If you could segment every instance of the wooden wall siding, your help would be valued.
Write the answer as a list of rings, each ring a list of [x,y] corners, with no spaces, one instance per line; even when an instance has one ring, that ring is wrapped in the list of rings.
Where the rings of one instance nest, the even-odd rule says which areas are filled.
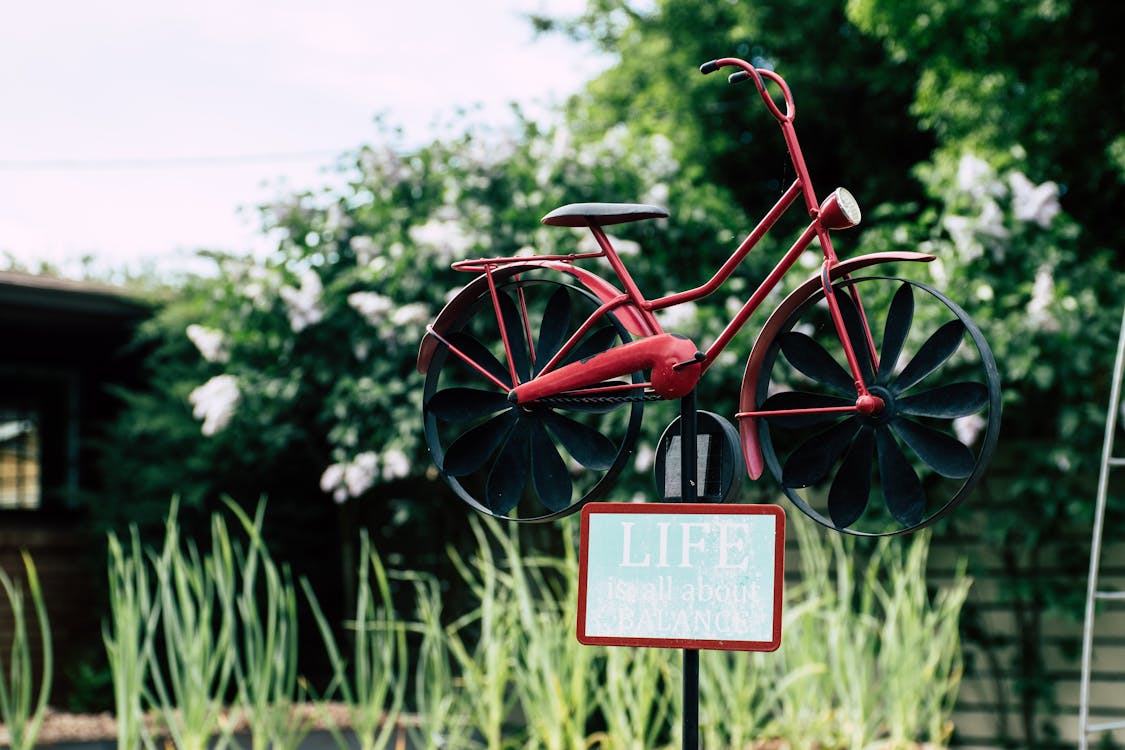
[[[953,720],[956,728],[955,747],[970,750],[995,750],[1006,747],[1001,740],[1006,734],[1010,742],[1022,743],[1015,656],[1018,648],[1017,618],[1002,596],[1009,585],[996,550],[982,539],[974,537],[935,542],[930,551],[929,579],[935,586],[951,579],[961,558],[970,561],[973,584],[968,601],[976,608],[989,635],[998,642],[992,653],[1002,667],[999,676],[990,673],[983,649],[970,643],[964,644],[966,670]],[[1078,738],[1082,625],[1081,603],[1085,598],[1089,538],[1067,539],[1039,551],[1046,575],[1073,589],[1078,605],[1075,615],[1046,614],[1042,621],[1043,653],[1058,710],[1053,716],[1040,712],[1037,723],[1052,722],[1059,732],[1058,748],[1075,748]],[[1112,602],[1102,606],[1095,628],[1095,645],[1091,691],[1091,723],[1125,719],[1125,603]],[[1103,546],[1100,589],[1125,590],[1125,541],[1117,542],[1107,537]],[[786,548],[786,580],[791,586],[800,580],[800,560],[794,532],[789,531]],[[806,522],[789,506],[785,506],[789,524]],[[1125,731],[1110,733],[1116,743],[1125,746]],[[1084,550],[1081,561],[1072,558],[1074,548]],[[910,536],[891,541],[908,545]]]
[[[19,582],[25,593],[25,608],[29,610],[28,632],[34,640],[34,653],[37,665],[40,653],[38,627],[33,607],[28,597],[23,563],[20,551],[26,549],[33,558],[43,590],[51,628],[56,664],[52,705],[65,705],[68,691],[68,675],[64,665],[73,666],[76,659],[97,657],[95,649],[100,646],[99,602],[104,592],[105,570],[87,534],[73,530],[57,530],[46,527],[28,528],[21,524],[19,528],[0,526],[0,566],[15,581]],[[12,641],[12,621],[10,607],[5,599],[0,601],[0,648],[6,655]]]
[[[1016,742],[1022,741],[1017,690],[1020,683],[1015,668],[1019,637],[1016,614],[1004,602],[1004,592],[1009,585],[995,550],[979,539],[963,539],[951,544],[936,544],[931,552],[930,578],[936,584],[950,575],[959,556],[971,559],[973,584],[969,600],[979,613],[980,621],[996,643],[992,656],[1003,666],[999,676],[991,673],[982,647],[965,643],[966,670],[954,718],[960,747],[982,750],[1001,747],[1002,725],[1007,724],[1007,737]],[[1074,615],[1045,613],[1042,620],[1042,653],[1057,708],[1053,716],[1039,714],[1040,725],[1050,719],[1058,732],[1058,747],[1074,748],[1078,740],[1082,636],[1081,605],[1086,596],[1089,537],[1059,540],[1039,551],[1044,576],[1073,591],[1077,607]],[[1091,687],[1091,723],[1125,719],[1125,603],[1107,602],[1100,608],[1094,629],[1094,654]],[[1125,591],[1125,543],[1107,537],[1103,549],[1099,589]],[[1125,729],[1110,733],[1115,742],[1125,745]],[[1075,548],[1082,550],[1082,560],[1072,559]],[[1092,746],[1100,739],[1091,737]]]

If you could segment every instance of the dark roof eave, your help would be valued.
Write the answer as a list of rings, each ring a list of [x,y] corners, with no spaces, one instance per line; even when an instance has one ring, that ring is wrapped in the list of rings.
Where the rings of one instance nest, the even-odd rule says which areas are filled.
[[[132,296],[124,289],[96,283],[75,281],[19,272],[0,271],[0,308],[13,308],[51,312],[63,312],[125,319],[147,317],[153,311],[150,305]]]

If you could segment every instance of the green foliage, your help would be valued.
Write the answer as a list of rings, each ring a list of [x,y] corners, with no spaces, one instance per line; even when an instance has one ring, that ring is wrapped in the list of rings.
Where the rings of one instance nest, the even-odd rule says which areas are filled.
[[[340,747],[387,748],[405,725],[417,746],[426,748],[584,750],[592,747],[667,747],[679,744],[681,663],[675,650],[586,647],[574,638],[579,586],[575,523],[563,525],[569,551],[560,558],[530,553],[516,528],[491,520],[473,523],[475,549],[467,556],[450,550],[476,605],[460,614],[446,610],[439,582],[430,573],[386,570],[376,549],[362,536],[353,614],[346,622],[351,647],[341,647],[307,580],[301,583],[332,663],[335,678],[321,700],[342,698],[349,724],[330,727]],[[885,542],[865,553],[856,542],[814,532],[812,524],[797,522],[801,579],[786,592],[782,646],[778,653],[701,653],[700,730],[707,741],[723,747],[748,747],[758,740],[781,738],[798,748],[911,747],[919,740],[943,747],[960,676],[960,643],[956,624],[969,584],[960,570],[949,585],[931,591],[924,580],[929,536],[920,533],[909,546]],[[292,712],[298,695],[290,633],[292,590],[261,538],[264,505],[251,517],[232,505],[242,535],[232,535],[222,515],[212,516],[212,553],[201,554],[170,540],[160,552],[111,542],[116,617],[105,629],[116,684],[124,687],[118,706],[119,746],[153,747],[152,738],[141,717],[151,709],[177,749],[214,747],[231,742],[229,718],[240,714],[248,720],[254,746],[295,747],[310,715]],[[396,610],[392,591],[399,582],[411,584],[412,616]],[[226,706],[218,686],[226,673],[235,673],[235,702]],[[151,649],[173,636],[183,655]],[[178,528],[174,505],[165,526],[175,538]],[[413,701],[406,689],[413,669]],[[218,655],[218,644],[226,644],[229,656]]]
[[[961,675],[959,614],[970,587],[962,569],[948,586],[932,591],[925,577],[929,534],[918,534],[909,545],[885,541],[866,551],[853,540],[816,532],[812,524],[793,519],[799,542],[800,583],[787,590],[781,649],[776,653],[702,652],[700,726],[705,741],[719,747],[746,747],[768,738],[784,738],[792,747],[910,747],[922,740],[944,747],[951,730],[950,718]],[[473,524],[479,545],[470,558],[459,563],[465,582],[481,602],[467,614],[445,626],[443,643],[429,641],[429,664],[453,665],[441,683],[454,693],[443,703],[457,719],[451,746],[463,747],[465,723],[476,730],[486,748],[664,747],[678,745],[681,669],[679,654],[670,650],[583,647],[574,638],[578,581],[577,561],[572,553],[560,560],[527,553],[514,529],[491,520]],[[422,631],[437,634],[432,603],[419,599],[419,611],[428,611]]]
[[[867,208],[864,229],[855,252],[916,248],[939,256],[930,269],[933,280],[978,321],[996,352],[1005,393],[1004,423],[993,470],[968,506],[945,526],[983,534],[1004,562],[1004,595],[1011,600],[1022,635],[1016,663],[1004,667],[1018,675],[1023,734],[1033,746],[1052,701],[1040,639],[1044,614],[1079,613],[1085,550],[1073,540],[1087,536],[1119,309],[1125,297],[1113,259],[1125,236],[1116,216],[1125,193],[1122,176],[1125,102],[1106,93],[1125,89],[1121,49],[1115,35],[1124,7],[1112,0],[1031,2],[952,0],[724,3],[596,0],[584,16],[560,27],[621,56],[571,107],[573,116],[594,130],[625,121],[633,131],[665,133],[691,172],[716,182],[755,214],[785,180],[766,181],[780,152],[763,112],[735,86],[713,98],[704,87],[721,87],[690,72],[702,60],[732,53],[776,70],[788,79],[797,101],[797,124],[814,177],[822,189],[836,181],[849,186]],[[1064,575],[1045,575],[1041,550],[1046,543],[1057,545]]]
[[[240,710],[250,729],[252,750],[295,750],[313,727],[312,717],[300,713],[294,708],[306,699],[306,692],[298,678],[298,608],[296,590],[287,566],[278,566],[270,554],[261,535],[266,504],[261,501],[252,520],[239,506],[228,500],[227,505],[238,520],[248,538],[247,551],[233,544],[236,576],[224,583],[233,582],[237,588],[231,594],[237,612],[238,630],[234,672]]]
[[[1002,594],[1010,603],[1021,635],[1013,670],[1019,676],[1018,711],[1023,735],[1032,747],[1051,733],[1040,728],[1055,707],[1041,635],[1044,616],[1079,617],[1086,548],[1073,540],[1088,537],[1117,327],[1117,314],[1125,297],[1114,259],[1125,235],[1110,216],[1125,195],[1113,154],[1125,128],[1125,110],[1116,102],[1107,105],[1103,92],[1121,86],[1120,45],[1107,38],[1105,13],[1121,13],[1115,3],[886,3],[879,0],[856,0],[848,4],[849,18],[883,42],[892,58],[917,61],[921,69],[913,110],[940,145],[932,159],[915,170],[934,208],[885,207],[885,228],[864,238],[869,248],[903,240],[940,257],[934,274],[940,286],[960,292],[959,300],[984,330],[999,362],[1005,397],[1004,427],[993,470],[979,494],[988,504],[985,524],[979,514],[959,514],[951,524],[976,529],[1001,556],[1007,581]],[[1043,549],[1049,544],[1065,569],[1047,574]],[[991,635],[973,626],[983,644],[991,643]]]
[[[967,148],[999,156],[1020,145],[1022,168],[1035,181],[1051,179],[1062,185],[1064,209],[1091,235],[1091,249],[1120,248],[1125,235],[1113,216],[1125,195],[1125,187],[1112,154],[1125,129],[1125,103],[1106,92],[1125,90],[1125,68],[1115,29],[1124,18],[1122,6],[1113,0],[1066,0],[974,2],[970,0],[848,0],[848,19],[883,44],[891,58],[920,67],[913,110],[922,125],[934,133],[942,147],[955,152]]]
[[[353,618],[346,623],[352,646],[350,658],[346,658],[337,643],[331,626],[307,581],[301,581],[314,614],[334,671],[330,694],[339,690],[348,712],[349,725],[358,740],[361,750],[383,750],[394,739],[402,713],[406,691],[407,660],[405,627],[394,612],[389,578],[380,558],[365,532],[361,535],[358,586]],[[332,729],[341,748],[348,746],[338,729]]]
[[[704,77],[697,72],[701,62],[736,55],[784,74],[795,94],[798,127],[814,179],[822,192],[845,183],[864,204],[884,195],[914,196],[917,191],[886,156],[892,154],[909,164],[924,158],[932,145],[931,137],[918,131],[906,112],[913,95],[914,63],[889,61],[880,46],[846,22],[841,2],[763,0],[754,3],[657,0],[644,3],[621,0],[596,0],[580,18],[554,24],[578,39],[591,39],[619,60],[570,103],[570,117],[591,141],[618,123],[626,123],[631,132],[660,134],[670,139],[691,187],[697,191],[711,184],[731,193],[751,216],[762,213],[795,176],[787,169],[784,147],[773,121],[750,86],[726,86],[719,75]],[[694,196],[673,194],[673,201],[696,201]]]
[[[424,325],[468,276],[449,271],[449,262],[469,256],[572,251],[584,242],[578,233],[539,226],[538,217],[559,204],[587,200],[651,201],[671,208],[671,220],[613,227],[641,287],[651,295],[699,284],[789,181],[782,142],[752,90],[696,73],[701,61],[739,55],[785,75],[797,99],[797,128],[820,191],[845,183],[866,207],[864,230],[838,238],[841,254],[894,249],[933,251],[932,280],[977,319],[996,353],[1005,389],[1004,425],[992,472],[969,505],[945,526],[978,529],[1001,555],[1023,638],[1017,665],[1024,731],[1032,745],[1050,696],[1038,634],[1044,613],[1078,611],[1074,586],[1041,573],[1043,543],[1086,534],[1119,308],[1125,296],[1113,260],[1125,237],[1116,215],[1125,194],[1125,98],[1125,65],[1115,36],[1124,6],[1115,1],[799,0],[753,2],[592,0],[579,19],[536,19],[539,31],[561,31],[618,56],[617,62],[568,105],[563,126],[524,122],[514,134],[469,129],[462,137],[407,150],[388,135],[342,162],[346,188],[292,196],[261,211],[263,230],[276,241],[275,251],[262,258],[213,257],[213,274],[189,280],[144,330],[152,388],[123,396],[129,406],[107,440],[109,519],[159,520],[165,497],[179,492],[187,507],[207,507],[225,492],[241,498],[266,494],[288,522],[273,534],[295,550],[336,511],[342,529],[360,523],[384,529],[383,553],[438,567],[444,538],[465,536],[462,523],[443,511],[455,501],[437,480],[420,439],[414,353]],[[772,264],[785,240],[770,238],[718,296],[684,309],[671,327],[706,342]],[[701,385],[700,402],[720,413],[732,412],[754,320]],[[425,674],[441,678],[432,584],[419,582],[427,609]],[[648,490],[645,461],[622,476],[621,497]],[[651,409],[640,456],[673,412]],[[423,703],[453,724],[460,715],[432,694]],[[1080,577],[1084,551],[1064,547],[1060,554]],[[767,481],[751,491],[773,493]]]
[[[178,506],[174,501],[167,519],[164,545],[159,554],[151,553],[151,564],[155,574],[160,611],[159,618],[163,649],[150,664],[146,689],[151,690],[148,701],[158,712],[162,729],[168,733],[178,750],[201,750],[211,747],[221,750],[231,744],[230,727],[223,719],[223,703],[235,664],[234,550],[224,523],[216,515],[212,524],[212,552],[201,554],[194,542],[181,540],[177,517]],[[140,619],[147,619],[151,613],[140,611]]]
[[[0,719],[8,732],[7,742],[12,750],[29,750],[34,747],[45,716],[51,687],[53,664],[53,648],[49,621],[37,570],[28,552],[23,552],[22,557],[30,599],[38,621],[39,640],[41,651],[41,673],[36,691],[32,645],[28,631],[28,620],[23,588],[4,571],[0,569],[0,583],[9,607],[13,629],[10,647],[6,659],[0,656]]]
[[[144,703],[145,687],[153,655],[153,646],[159,614],[159,600],[153,597],[149,570],[136,527],[132,527],[128,550],[113,533],[108,536],[109,559],[108,564],[110,617],[103,625],[103,639],[111,673],[117,729],[117,746],[119,750],[133,750],[142,746],[149,748],[153,744],[144,721]]]

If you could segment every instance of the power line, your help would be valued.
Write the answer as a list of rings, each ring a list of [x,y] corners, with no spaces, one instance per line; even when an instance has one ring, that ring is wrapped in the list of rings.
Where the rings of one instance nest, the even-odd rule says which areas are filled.
[[[245,164],[259,164],[334,159],[344,154],[346,149],[250,154],[168,157],[139,157],[92,159],[68,158],[56,159],[0,160],[0,171],[43,171],[137,169],[201,168]]]

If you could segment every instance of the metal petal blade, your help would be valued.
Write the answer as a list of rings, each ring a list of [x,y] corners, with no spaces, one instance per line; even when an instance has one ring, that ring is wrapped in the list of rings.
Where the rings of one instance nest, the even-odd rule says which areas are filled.
[[[545,507],[552,511],[561,511],[569,506],[572,493],[572,482],[564,462],[541,421],[531,419],[530,432],[530,459],[532,478],[535,490]]]
[[[459,436],[448,448],[442,462],[443,471],[453,476],[463,476],[479,469],[505,438],[517,419],[516,410],[509,410],[476,426]]]
[[[899,399],[896,404],[899,413],[913,416],[952,419],[968,416],[982,410],[989,402],[988,388],[983,384],[972,382],[960,382],[946,385]]]
[[[570,294],[566,287],[559,287],[552,295],[546,306],[541,323],[535,353],[537,367],[541,367],[558,352],[566,338],[570,320],[571,310]]]
[[[525,382],[530,379],[531,364],[524,318],[516,304],[507,294],[498,294],[499,305],[512,361],[521,382]]]
[[[893,517],[905,526],[910,527],[915,526],[923,520],[925,513],[925,496],[919,478],[892,434],[887,429],[877,429],[876,434],[876,441],[879,469],[886,505]]]
[[[828,509],[830,517],[837,528],[847,528],[860,518],[866,508],[871,488],[871,473],[874,459],[875,441],[874,429],[870,427],[862,427],[849,448],[831,485],[828,498]]]
[[[475,363],[503,383],[510,383],[511,376],[508,370],[479,340],[464,332],[452,332],[446,338],[450,344]],[[450,352],[448,356],[453,361],[460,363],[462,367],[477,376],[481,377],[479,373],[467,363],[458,354]]]
[[[779,336],[779,346],[786,359],[797,370],[811,379],[845,395],[854,394],[856,390],[854,380],[831,356],[822,346],[810,337],[802,333],[791,331]]]
[[[469,421],[493,414],[511,406],[505,394],[473,388],[459,387],[451,387],[434,393],[426,404],[426,409],[439,419],[449,422],[458,422]]]
[[[586,468],[603,471],[612,467],[617,455],[617,448],[605,435],[582,423],[560,414],[547,410],[542,413],[543,420],[551,432],[573,459]]]
[[[868,341],[867,329],[865,325],[850,291],[839,290],[836,294],[844,324],[854,351],[865,383],[874,383],[874,371],[871,353],[871,347]]]
[[[584,338],[564,359],[564,364],[584,359],[607,350],[617,342],[617,330],[611,326],[605,326],[594,331]]]
[[[792,488],[807,487],[823,479],[848,446],[859,427],[857,420],[852,416],[837,424],[811,437],[795,449],[788,457],[782,471],[782,482],[785,487]]]
[[[897,394],[902,393],[920,382],[950,358],[960,345],[965,331],[965,325],[958,320],[953,320],[941,326],[919,349],[913,358],[889,387]]]
[[[803,410],[854,406],[854,402],[841,398],[824,394],[799,391],[787,391],[773,394],[761,404],[758,411],[774,411]],[[764,417],[772,424],[791,429],[805,427],[838,420],[842,415],[837,412],[814,412],[777,415]]]
[[[876,383],[885,385],[893,373],[911,326],[914,310],[912,287],[904,282],[894,296],[889,307],[883,333],[882,349]]]
[[[506,515],[515,507],[521,498],[528,474],[529,443],[527,422],[523,420],[512,429],[489,474],[486,484],[486,497],[490,510],[497,515]]]
[[[918,456],[921,460],[942,476],[955,479],[965,479],[972,473],[975,463],[975,459],[971,451],[954,437],[909,419],[900,419],[891,421],[891,428]]]

